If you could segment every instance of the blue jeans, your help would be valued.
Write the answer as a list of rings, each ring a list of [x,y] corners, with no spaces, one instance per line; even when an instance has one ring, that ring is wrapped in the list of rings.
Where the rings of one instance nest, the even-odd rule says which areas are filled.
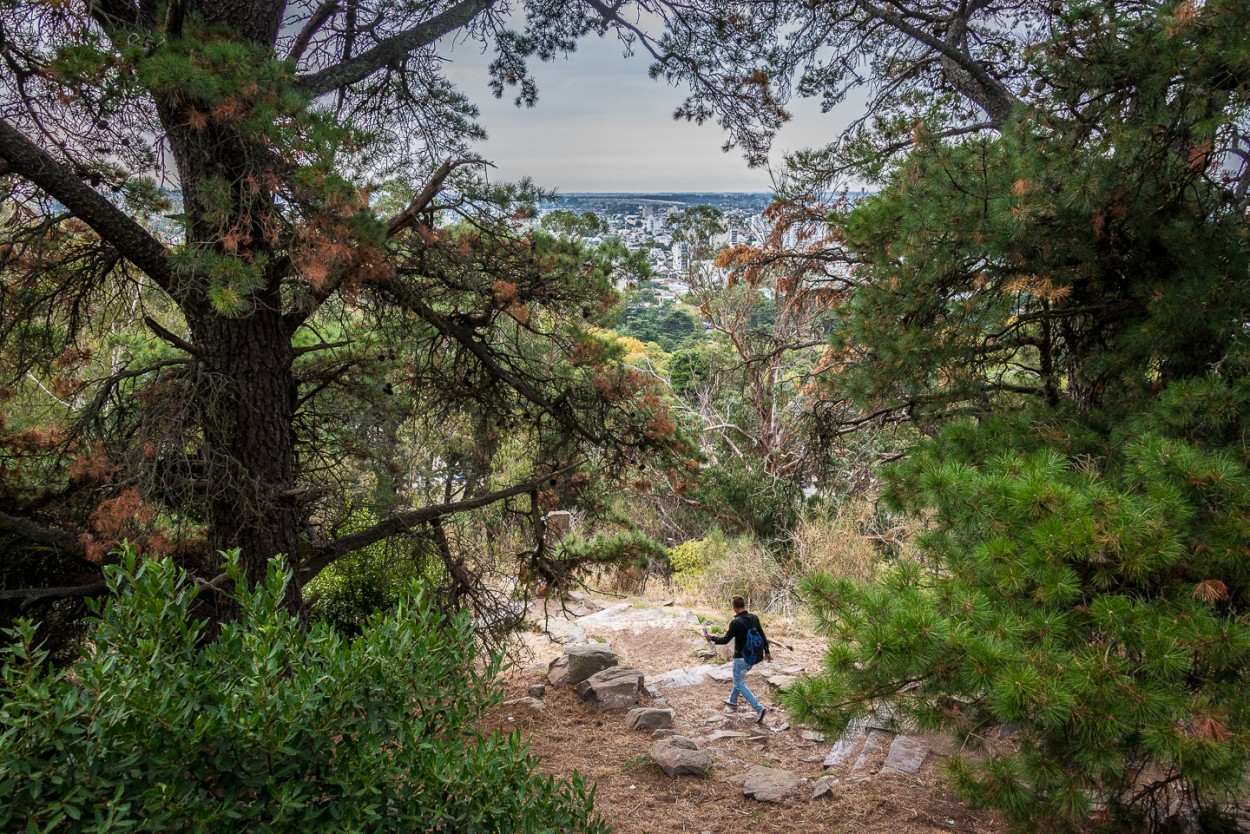
[[[729,704],[737,705],[739,692],[744,697],[753,710],[759,712],[761,705],[745,683],[745,679],[748,668],[744,658],[736,657],[733,661],[733,688],[728,700]]]

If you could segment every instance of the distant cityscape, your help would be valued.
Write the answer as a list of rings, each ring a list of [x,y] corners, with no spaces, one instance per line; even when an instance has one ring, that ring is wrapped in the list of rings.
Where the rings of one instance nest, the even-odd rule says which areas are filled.
[[[762,213],[773,199],[771,193],[731,192],[672,193],[579,193],[563,194],[539,208],[539,219],[547,212],[559,209],[576,213],[594,212],[608,224],[607,235],[620,240],[629,250],[645,252],[655,276],[656,293],[658,301],[673,301],[683,297],[691,290],[686,280],[690,264],[687,244],[673,241],[670,219],[683,210],[703,205],[719,209],[723,214],[726,231],[712,242],[716,245],[761,245],[769,229]],[[601,242],[601,238],[588,238],[585,242],[592,245]]]

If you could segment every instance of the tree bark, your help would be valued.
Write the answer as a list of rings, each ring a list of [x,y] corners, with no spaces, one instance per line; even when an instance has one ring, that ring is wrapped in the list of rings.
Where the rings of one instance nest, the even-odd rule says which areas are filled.
[[[210,490],[207,503],[209,545],[214,551],[238,548],[247,579],[254,583],[264,578],[269,557],[284,554],[293,570],[298,570],[306,543],[302,540],[303,520],[297,504],[287,496],[295,486],[293,424],[297,388],[292,369],[294,353],[278,306],[257,303],[252,313],[238,318],[212,314],[190,319],[193,341],[203,351],[198,396]],[[301,611],[302,599],[296,582],[287,591],[287,605],[294,611]]]

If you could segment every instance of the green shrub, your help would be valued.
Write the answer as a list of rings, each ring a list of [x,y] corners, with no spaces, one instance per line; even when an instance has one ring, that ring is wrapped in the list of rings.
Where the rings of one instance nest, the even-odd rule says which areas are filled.
[[[431,560],[419,564],[419,556],[396,554],[383,545],[374,545],[347,556],[326,568],[307,585],[305,591],[310,603],[310,617],[326,622],[348,637],[357,635],[373,615],[390,611],[406,596],[414,583],[424,586],[435,586],[442,577],[442,566]]]
[[[170,831],[335,832],[605,832],[592,810],[593,795],[577,777],[564,782],[539,775],[518,735],[482,734],[475,727],[494,701],[498,658],[477,658],[468,616],[444,619],[418,594],[399,601],[393,613],[372,616],[357,639],[350,641],[323,623],[305,630],[280,606],[286,576],[274,562],[263,586],[234,592],[242,614],[209,645],[197,645],[201,627],[190,614],[197,591],[173,566],[124,552],[121,566],[107,570],[114,595],[99,607],[92,644],[71,670],[48,669],[28,622],[8,632],[14,639],[0,662],[0,816],[0,830],[75,832]],[[229,570],[239,589],[246,587],[234,559]]]
[[[824,676],[800,682],[787,697],[797,719],[837,728],[874,707],[873,698],[896,695],[896,710],[926,728],[947,728],[982,755],[952,759],[956,786],[967,800],[1002,810],[1010,820],[1039,831],[1070,830],[1100,804],[1130,830],[1164,830],[1184,814],[1205,818],[1243,792],[1250,751],[1250,703],[1245,684],[1250,651],[1250,458],[1244,440],[1250,427],[1249,386],[1203,379],[1167,389],[1152,413],[1141,415],[1104,440],[1089,432],[1084,419],[1029,415],[950,425],[932,442],[919,447],[893,474],[892,495],[908,510],[931,513],[932,527],[920,544],[938,568],[927,572],[916,562],[901,562],[883,585],[864,585],[817,576],[803,588],[831,641]],[[999,724],[1016,728],[1009,745],[982,744]]]

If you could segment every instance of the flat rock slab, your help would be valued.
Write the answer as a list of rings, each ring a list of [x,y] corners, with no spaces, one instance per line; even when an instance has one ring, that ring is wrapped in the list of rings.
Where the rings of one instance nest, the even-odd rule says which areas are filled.
[[[806,730],[801,733],[801,738],[808,741],[817,742],[824,742],[826,738],[825,734],[821,732],[813,730]]]
[[[803,781],[798,776],[790,772],[756,765],[749,770],[743,786],[743,794],[760,802],[779,802]]]
[[[711,766],[711,757],[707,752],[700,750],[694,742],[684,736],[674,735],[657,742],[651,749],[651,755],[664,772],[671,777],[689,775],[701,777],[707,775]]]
[[[713,668],[712,670],[708,672],[708,677],[717,682],[729,682],[733,680],[732,662],[726,664],[722,664]]]
[[[542,624],[543,629],[551,638],[555,642],[565,646],[587,643],[587,637],[584,629],[564,617],[554,613],[546,614],[540,610],[534,612],[531,616]]]
[[[795,676],[779,674],[775,674],[767,677],[766,679],[769,685],[783,692],[788,691],[795,683],[799,679]]]
[[[815,800],[823,798],[833,798],[834,794],[833,787],[839,781],[828,776],[817,779],[813,784],[811,799]]]
[[[858,742],[854,740],[850,740],[843,738],[834,743],[833,747],[823,761],[823,768],[844,767],[850,763]]]
[[[891,734],[882,731],[874,730],[868,734],[858,757],[852,767],[852,771],[860,771],[872,769],[882,757],[892,739]]]
[[[747,733],[729,730],[719,730],[712,733],[708,736],[708,740],[712,742],[728,739],[745,739],[751,736]]]
[[[675,712],[671,709],[637,708],[629,711],[626,717],[626,727],[631,730],[654,730],[671,728]]]
[[[540,712],[544,710],[545,706],[543,702],[537,698],[528,696],[508,700],[503,702],[503,706],[511,706],[525,709],[536,712]]]
[[[903,773],[914,773],[920,770],[929,752],[928,746],[920,740],[903,735],[895,737],[889,749],[883,768]]]
[[[675,669],[650,678],[649,685],[652,689],[658,692],[667,689],[695,686],[705,682],[720,666],[712,664],[703,664],[695,667]],[[733,677],[731,672],[729,680]]]
[[[637,706],[644,679],[643,673],[635,669],[616,667],[611,667],[598,672],[578,684],[576,690],[579,697],[601,711],[618,710],[626,710]]]
[[[867,728],[877,730],[882,730],[893,733],[914,733],[918,729],[913,720],[906,716],[900,715],[894,703],[887,701],[879,704],[865,719]]]
[[[672,629],[692,628],[698,625],[698,618],[691,610],[682,608],[670,608],[658,609],[652,608],[634,609],[627,603],[621,603],[578,619],[577,624],[585,630],[606,631],[629,631],[633,633],[640,633],[644,630],[657,628]]]

